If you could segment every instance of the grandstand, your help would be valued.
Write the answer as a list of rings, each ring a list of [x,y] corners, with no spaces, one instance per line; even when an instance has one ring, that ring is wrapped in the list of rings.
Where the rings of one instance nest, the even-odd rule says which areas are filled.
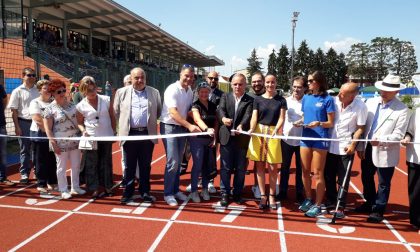
[[[32,67],[36,69],[38,76],[48,75],[67,79],[76,82],[85,75],[93,75],[99,84],[103,86],[108,79],[115,89],[121,85],[122,79],[134,66],[141,66],[146,70],[148,77],[148,84],[157,88],[161,91],[169,84],[178,78],[178,70],[185,63],[193,65],[197,68],[224,65],[223,61],[214,56],[207,56],[141,17],[115,2],[110,0],[2,0],[1,5],[0,18],[3,22],[1,26],[2,50],[0,69],[4,72],[2,80],[9,92],[15,87],[23,65]]]

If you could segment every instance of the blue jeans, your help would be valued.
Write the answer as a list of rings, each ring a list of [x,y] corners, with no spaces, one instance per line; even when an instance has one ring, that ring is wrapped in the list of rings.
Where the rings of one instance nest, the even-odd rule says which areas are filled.
[[[173,196],[179,192],[180,176],[180,172],[183,153],[184,148],[187,137],[175,137],[173,138],[167,138],[163,139],[163,142],[166,154],[166,163],[164,177],[164,196]],[[167,124],[160,122],[160,132],[162,135],[171,134],[177,134],[186,133],[187,129],[183,127],[178,125]]]
[[[210,138],[190,137],[189,139],[191,152],[193,160],[193,164],[191,174],[191,192],[196,192],[198,188],[198,182],[200,174],[201,172],[202,176],[202,188],[207,188],[209,181],[209,177],[211,169],[214,169],[214,165],[215,165],[213,153],[213,148],[209,147],[209,145],[214,139]]]
[[[31,140],[28,138],[19,138],[18,140],[20,148],[20,161],[21,165],[19,169],[21,175],[25,175],[29,176],[31,167],[30,160],[31,162],[31,157],[32,153],[31,148]],[[33,121],[29,120],[18,119],[18,122],[22,132],[22,136],[26,136],[26,137],[30,136],[30,127],[32,122]]]
[[[5,137],[0,137],[0,181],[4,180],[7,178],[6,169],[6,157],[7,159],[6,150],[7,138]],[[7,133],[4,125],[3,127],[0,127],[0,134],[7,135]]]
[[[233,195],[240,196],[242,192],[244,184],[245,178],[246,169],[248,164],[246,156],[247,152],[247,149],[242,149],[235,143],[236,141],[235,137],[231,137],[228,143],[220,146],[221,164],[221,172],[220,170],[221,181],[223,182],[224,188],[221,188],[221,194],[230,194],[231,188],[230,184],[231,178],[231,172],[234,171],[233,190]]]
[[[296,188],[296,195],[303,194],[302,170],[300,154],[300,146],[293,146],[288,144],[282,140],[281,141],[282,157],[283,161],[281,165],[280,184],[280,193],[286,194],[288,190],[290,172],[290,168],[293,155],[295,153],[296,173],[295,182]]]

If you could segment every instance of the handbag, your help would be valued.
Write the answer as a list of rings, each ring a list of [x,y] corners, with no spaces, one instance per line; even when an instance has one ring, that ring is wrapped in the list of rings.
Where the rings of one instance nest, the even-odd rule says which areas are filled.
[[[78,148],[81,150],[97,150],[97,141],[85,139],[82,139],[87,137],[82,136],[80,142],[79,140],[79,144]]]

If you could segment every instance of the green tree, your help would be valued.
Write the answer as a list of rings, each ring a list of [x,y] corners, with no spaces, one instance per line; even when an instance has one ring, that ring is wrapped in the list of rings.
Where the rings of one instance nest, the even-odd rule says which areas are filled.
[[[365,80],[369,80],[371,76],[369,74],[367,70],[372,69],[369,56],[370,49],[368,43],[356,43],[351,46],[351,48],[346,57],[346,61],[348,66],[348,74],[352,76],[354,80],[355,79],[360,80],[360,83],[364,83]]]
[[[377,37],[371,40],[370,50],[372,64],[376,69],[376,80],[382,79],[388,74],[388,70],[391,66],[392,54],[393,48],[396,41],[394,38]]]
[[[252,75],[257,72],[261,72],[262,68],[262,63],[259,59],[256,52],[256,49],[254,48],[251,53],[251,54],[250,58],[246,59],[248,60],[248,67],[246,68],[248,73],[248,84],[249,82],[250,84]]]
[[[345,59],[345,57],[346,57],[344,53],[340,53],[338,56],[337,67],[337,73],[338,87],[342,87],[340,86],[345,83],[348,79],[347,73],[348,69]]]
[[[327,52],[325,58],[325,65],[324,72],[326,76],[327,82],[330,88],[339,86],[338,73],[338,56],[335,50],[331,47]]]
[[[290,69],[291,61],[289,53],[287,46],[283,44],[279,50],[277,57],[277,81],[279,88],[280,88],[286,91],[289,90],[290,86],[289,84],[290,80]]]
[[[275,49],[273,49],[271,54],[269,56],[267,68],[267,74],[272,74],[277,77],[277,59]]]
[[[293,76],[300,75],[306,76],[310,71],[311,67],[311,65],[310,50],[306,41],[305,39],[304,41],[302,41],[295,55],[295,59],[294,70]]]
[[[319,70],[324,71],[325,61],[325,56],[323,50],[320,48],[318,48],[313,57],[311,71]]]
[[[396,40],[393,46],[392,52],[393,59],[393,63],[391,67],[391,71],[400,76],[405,83],[410,80],[412,75],[416,72],[418,66],[417,63],[414,46],[410,42],[406,41],[402,41]]]

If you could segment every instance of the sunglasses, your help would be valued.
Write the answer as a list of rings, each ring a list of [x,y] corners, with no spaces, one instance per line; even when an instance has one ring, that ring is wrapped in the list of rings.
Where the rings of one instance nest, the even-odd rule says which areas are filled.
[[[308,83],[312,83],[316,80],[313,79],[310,79],[309,78]]]
[[[26,74],[26,77],[30,77],[35,78],[36,76],[36,74]]]
[[[217,77],[208,77],[209,81],[210,80],[218,81],[220,79]]]
[[[59,95],[63,93],[66,93],[66,89],[60,89],[62,90],[57,90],[56,93],[57,94]]]

